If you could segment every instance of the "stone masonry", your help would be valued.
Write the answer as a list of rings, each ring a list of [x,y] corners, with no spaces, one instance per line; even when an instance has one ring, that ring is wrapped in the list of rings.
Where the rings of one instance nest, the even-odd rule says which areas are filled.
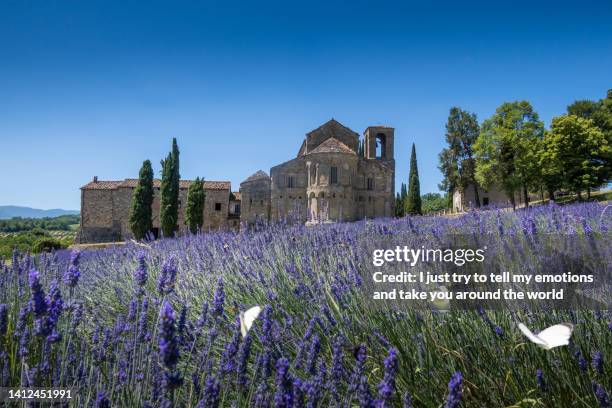
[[[118,241],[130,237],[129,224],[129,219],[133,192],[137,183],[137,179],[127,179],[120,181],[102,181],[94,177],[93,181],[81,187],[81,222],[76,241],[80,243],[107,242]],[[236,227],[235,216],[230,216],[230,207],[231,187],[230,182],[220,181],[204,181],[204,188],[206,194],[204,208],[204,223],[202,229],[205,231],[223,228]],[[186,229],[184,218],[184,205],[187,201],[187,193],[191,180],[181,180],[179,194],[179,233],[184,233]],[[154,183],[153,220],[153,234],[157,236],[160,230],[159,210],[160,204],[160,180],[156,179]]]
[[[386,126],[370,126],[364,132],[364,153],[360,154],[359,149],[360,135],[333,119],[307,134],[295,158],[271,168],[270,176],[260,170],[241,183],[240,190],[242,201],[241,221],[250,225],[259,219],[264,221],[295,220],[309,223],[359,220],[365,218],[390,217],[394,214],[395,174],[394,145],[394,129]]]
[[[206,193],[203,231],[237,228],[241,225],[251,225],[259,222],[295,221],[308,223],[350,221],[368,218],[393,216],[395,187],[394,129],[386,126],[370,126],[364,131],[363,148],[360,153],[360,135],[333,119],[306,134],[296,158],[270,168],[270,175],[259,170],[241,183],[239,192],[231,192],[230,181],[205,181],[204,188]],[[101,181],[95,176],[92,181],[81,188],[81,223],[76,241],[82,243],[119,241],[131,237],[128,224],[133,193],[138,179],[129,179],[114,181]],[[179,234],[186,232],[184,218],[184,206],[190,181],[181,179],[179,197]],[[158,237],[160,229],[159,221],[160,179],[154,181],[153,224],[153,234]]]

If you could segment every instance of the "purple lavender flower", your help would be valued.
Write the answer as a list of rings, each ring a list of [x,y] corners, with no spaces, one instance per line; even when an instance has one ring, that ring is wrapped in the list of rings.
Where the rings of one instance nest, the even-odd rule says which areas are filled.
[[[536,379],[538,386],[540,389],[540,390],[545,392],[547,387],[545,381],[544,382],[543,372],[541,369],[537,369],[536,374]]]
[[[173,309],[169,302],[164,301],[162,308],[160,319],[159,351],[162,360],[167,369],[173,370],[178,362],[179,356],[179,350],[176,337],[175,336],[175,321],[176,321]]]
[[[405,393],[403,397],[403,408],[413,408],[413,404],[412,399],[409,393]]]
[[[320,351],[320,341],[318,335],[315,334],[312,339],[312,340],[306,365],[306,371],[312,375],[314,375],[317,361],[318,355]]]
[[[603,355],[601,351],[597,351],[593,353],[592,364],[593,369],[598,373],[601,374],[605,373],[604,372]]]
[[[578,358],[578,365],[581,372],[585,372],[587,371],[587,367],[588,365],[586,360],[581,354]]]
[[[0,304],[0,337],[4,336],[6,334],[8,326],[8,309],[6,304]]]
[[[214,294],[213,302],[212,307],[213,305],[213,316],[218,317],[223,314],[223,310],[225,299],[223,279],[219,278],[217,283],[217,287]]]
[[[127,321],[133,322],[136,318],[137,307],[138,303],[136,299],[132,299],[129,304],[128,306],[128,310],[127,315],[126,317]]]
[[[41,283],[40,282],[40,277],[39,272],[34,269],[32,269],[29,274],[29,282],[31,293],[31,298],[29,303],[30,309],[36,318],[39,318],[47,314],[47,303],[45,298],[45,294]]]
[[[140,291],[145,285],[148,279],[148,274],[147,265],[145,259],[145,255],[144,251],[140,251],[137,256],[138,265],[134,273],[134,280]]]
[[[208,319],[208,303],[204,301],[200,315],[200,316],[195,326],[199,328],[199,329],[203,328],[206,324]]]
[[[293,397],[294,405],[296,408],[303,407],[304,405],[304,394],[303,385],[302,381],[298,378],[295,378],[293,382]]]
[[[612,406],[609,395],[608,394],[602,385],[597,383],[593,383],[593,390],[594,392],[599,405],[602,408],[611,408]]]
[[[358,389],[358,399],[360,407],[368,408],[373,406],[371,393],[370,388],[368,384],[367,378],[364,374],[359,378]]]
[[[104,391],[102,391],[97,394],[97,396],[95,404],[96,408],[111,408],[111,404]]]
[[[351,394],[358,390],[360,380],[364,373],[365,369],[365,363],[367,356],[367,352],[365,344],[361,344],[355,349],[354,353],[356,361],[351,376],[351,378],[348,389],[350,395]]]
[[[393,348],[389,350],[389,354],[384,361],[384,368],[385,370],[383,379],[378,387],[378,399],[376,405],[378,407],[387,407],[391,403],[391,399],[395,391],[395,378],[397,374],[398,366],[397,349]]]
[[[344,380],[345,375],[344,362],[343,343],[342,339],[339,335],[334,342],[332,346],[332,366],[331,370],[332,392],[335,394],[338,390]]]
[[[21,337],[19,341],[19,349],[18,353],[21,358],[23,359],[27,357],[29,353],[29,352],[30,330],[26,327],[21,333]]]
[[[451,377],[448,386],[449,393],[445,402],[444,408],[458,408],[461,401],[462,393],[462,375],[460,371],[456,371]]]
[[[237,365],[236,360],[236,355],[239,349],[239,343],[241,335],[240,328],[240,321],[238,317],[234,328],[234,332],[230,341],[226,346],[222,354],[221,361],[221,368],[224,373],[228,373],[234,371]]]
[[[148,307],[148,303],[147,299],[143,299],[141,306],[141,310],[138,325],[138,338],[141,342],[145,340],[147,333],[147,327],[148,319],[147,315]]]
[[[291,377],[288,372],[289,368],[289,361],[285,358],[280,358],[276,364],[276,392],[274,398],[274,407],[279,408],[289,408],[293,407],[293,383]]]
[[[218,406],[219,402],[220,385],[217,379],[213,376],[209,376],[205,382],[204,394],[202,400],[198,403],[197,408],[215,408]]]
[[[81,274],[79,268],[79,263],[80,253],[74,249],[71,253],[70,264],[69,268],[67,270],[64,274],[64,282],[68,287],[73,288],[77,285],[79,278]]]
[[[250,355],[252,342],[252,338],[250,334],[247,334],[242,344],[239,352],[238,361],[236,369],[237,375],[236,382],[239,388],[244,388],[247,384],[247,374],[248,360]]]
[[[177,269],[175,259],[172,255],[163,263],[157,283],[158,292],[163,296],[172,293],[174,290],[174,286],[176,282]]]

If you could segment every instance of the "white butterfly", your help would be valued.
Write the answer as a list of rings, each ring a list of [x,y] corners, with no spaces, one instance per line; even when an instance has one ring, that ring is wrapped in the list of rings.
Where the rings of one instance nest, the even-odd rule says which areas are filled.
[[[568,323],[564,323],[552,326],[538,333],[537,335],[533,333],[523,324],[519,322],[518,326],[521,331],[530,341],[547,350],[561,346],[568,345],[574,327]]]
[[[245,337],[255,321],[262,310],[260,306],[255,306],[244,312],[240,312],[240,326],[241,332],[243,337]]]

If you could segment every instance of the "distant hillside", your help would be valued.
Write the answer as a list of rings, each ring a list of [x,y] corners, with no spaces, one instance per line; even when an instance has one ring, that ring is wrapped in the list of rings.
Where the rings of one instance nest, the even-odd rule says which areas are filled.
[[[10,205],[6,206],[0,206],[0,219],[9,219],[14,217],[31,218],[36,218],[55,217],[65,215],[70,215],[79,214],[79,211],[72,210],[56,209],[43,210],[27,207],[17,206],[13,206]]]

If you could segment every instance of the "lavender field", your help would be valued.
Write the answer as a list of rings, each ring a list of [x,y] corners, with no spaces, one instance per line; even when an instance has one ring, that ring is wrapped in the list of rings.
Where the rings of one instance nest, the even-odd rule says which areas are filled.
[[[421,217],[314,226],[277,225],[242,231],[190,236],[97,251],[61,252],[33,257],[17,253],[0,269],[0,386],[68,387],[76,390],[71,406],[88,407],[250,407],[397,407],[610,407],[612,384],[612,315],[609,311],[575,310],[552,312],[467,311],[431,312],[411,310],[409,305],[394,309],[373,308],[363,293],[364,276],[360,273],[381,236],[389,235],[408,245],[439,244],[447,234],[488,235],[498,258],[523,269],[536,268],[555,261],[541,258],[541,244],[568,236],[574,248],[591,248],[594,237],[607,244],[612,234],[612,211],[597,203],[562,206],[549,205],[513,212],[491,211],[474,212],[455,218]],[[516,328],[519,321],[540,329],[563,321],[575,325],[571,345],[546,351],[527,341]],[[246,337],[241,336],[238,314],[254,305],[263,305],[263,311]],[[592,261],[611,266],[612,252],[609,244],[599,248]]]

